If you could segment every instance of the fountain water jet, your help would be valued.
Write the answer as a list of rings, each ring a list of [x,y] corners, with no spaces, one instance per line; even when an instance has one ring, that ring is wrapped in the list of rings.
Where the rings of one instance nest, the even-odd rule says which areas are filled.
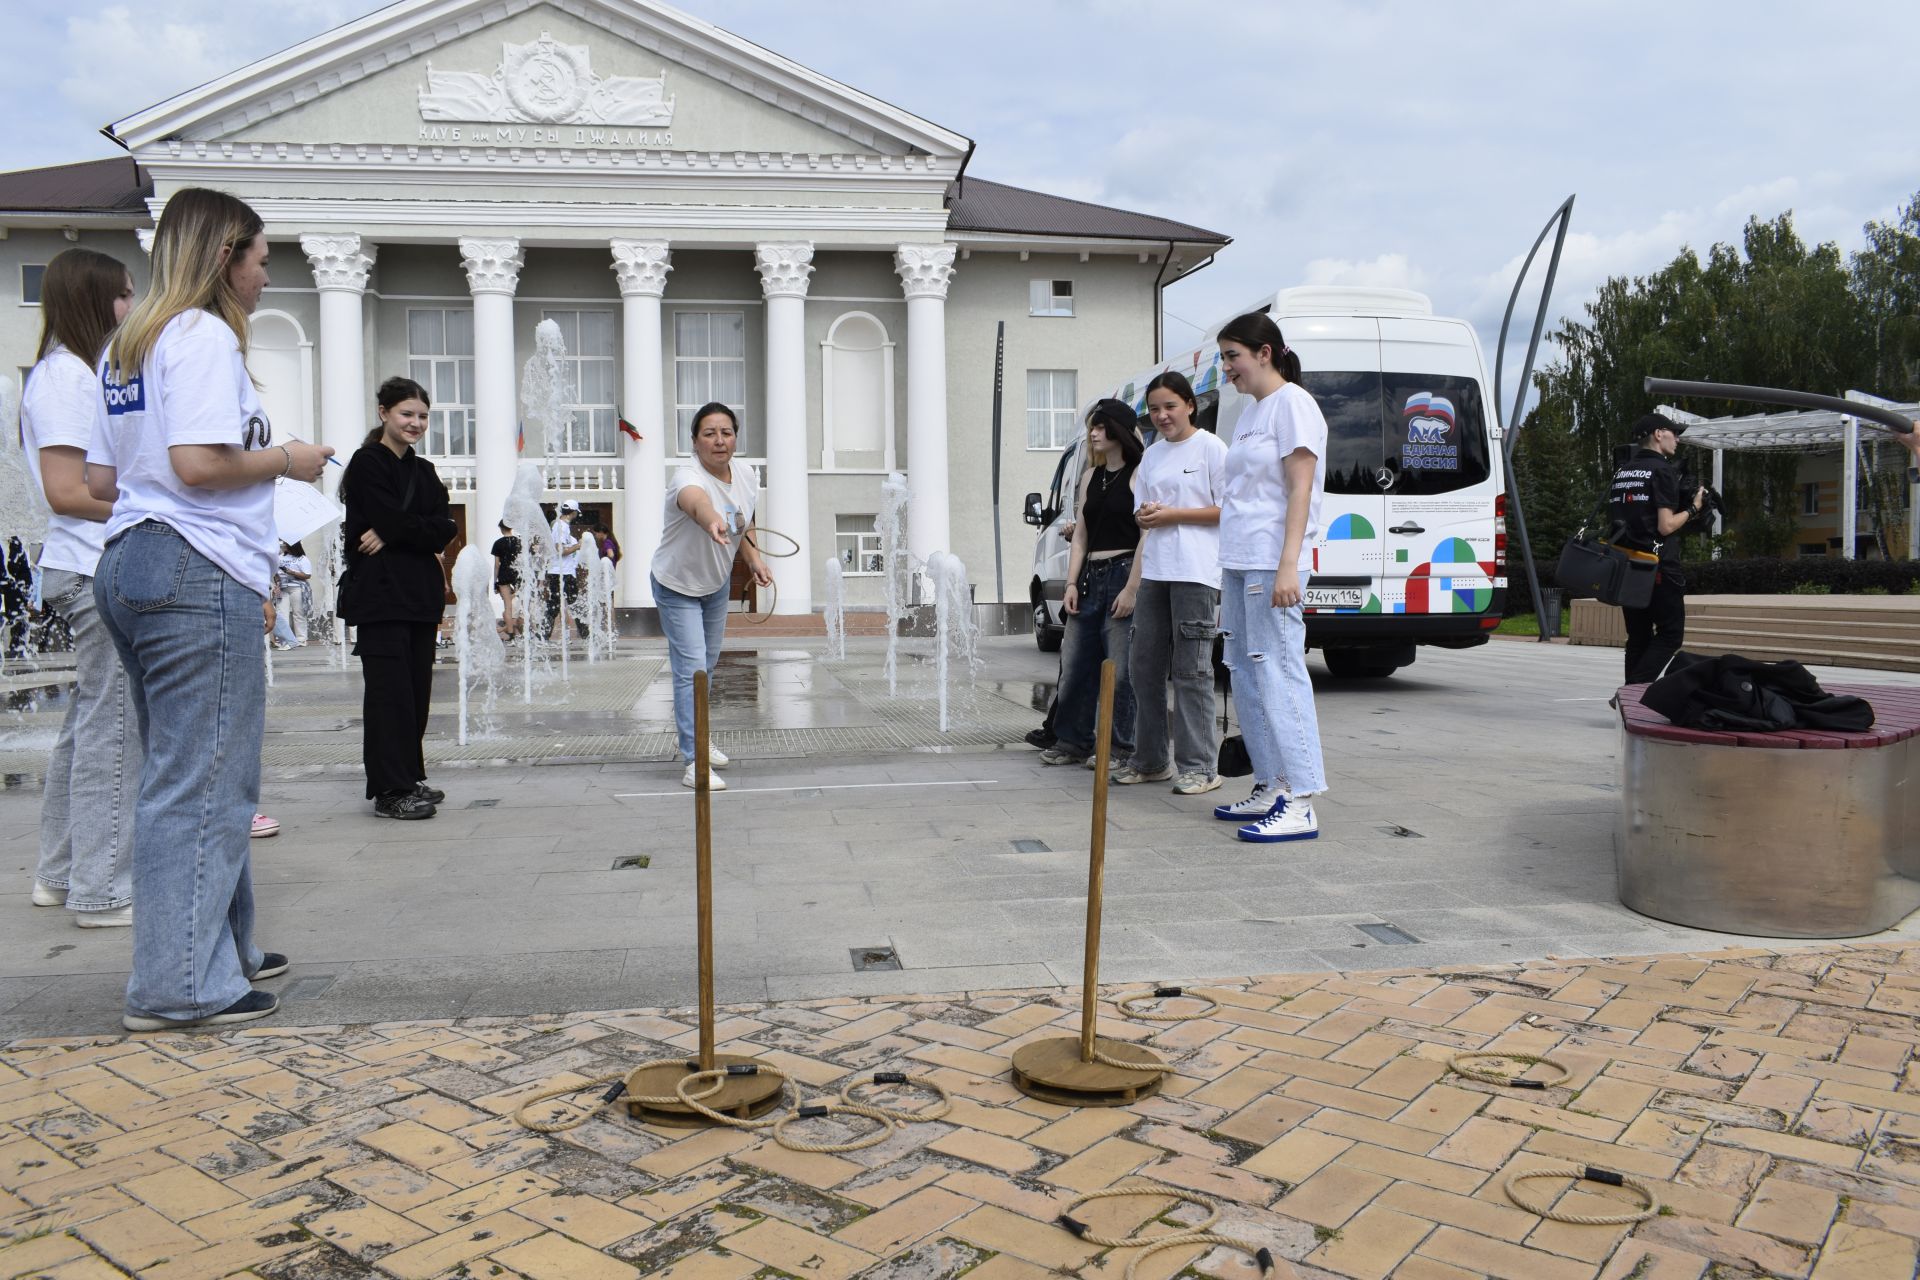
[[[830,660],[843,660],[846,655],[845,599],[844,570],[838,555],[827,557],[824,562],[825,602],[824,619],[828,638],[826,656]]]
[[[471,722],[470,697],[476,679],[484,689],[478,720],[481,733],[491,732],[498,679],[505,669],[505,650],[495,625],[489,598],[492,577],[490,558],[479,546],[470,543],[459,552],[453,571],[453,586],[457,599],[455,635],[458,664],[458,743],[467,746]]]
[[[538,503],[545,483],[539,463],[529,460],[520,462],[506,503],[502,519],[519,539],[521,548],[517,563],[521,581],[523,702],[532,704],[534,653],[539,637],[532,623],[536,614],[544,615],[538,606],[539,592],[547,588],[547,569],[552,560],[551,532]]]
[[[887,617],[887,645],[884,668],[890,696],[897,696],[897,657],[899,629],[910,603],[913,569],[912,558],[905,544],[905,509],[908,499],[908,485],[903,473],[892,472],[882,484],[880,509],[875,519],[875,528],[881,542],[885,605]]]
[[[977,626],[973,617],[971,594],[963,561],[950,553],[936,552],[928,559],[927,569],[935,595],[935,663],[938,686],[939,727],[942,732],[949,731],[950,665],[955,657],[964,663],[970,679],[977,668]]]

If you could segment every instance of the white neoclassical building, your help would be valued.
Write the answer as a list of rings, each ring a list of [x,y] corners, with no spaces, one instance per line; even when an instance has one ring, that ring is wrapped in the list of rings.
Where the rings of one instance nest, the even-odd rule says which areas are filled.
[[[267,221],[273,282],[255,318],[251,363],[278,432],[353,449],[372,421],[372,389],[391,374],[412,375],[435,397],[427,451],[454,492],[463,539],[490,544],[521,452],[518,383],[540,321],[555,320],[565,339],[573,419],[540,449],[547,500],[574,499],[622,541],[621,602],[645,606],[668,469],[686,456],[691,410],[710,399],[734,405],[744,424],[742,454],[763,471],[762,524],[797,541],[800,553],[775,561],[778,612],[811,612],[827,555],[841,559],[853,603],[878,600],[873,521],[888,471],[908,476],[911,550],[920,558],[944,549],[963,557],[981,602],[994,599],[991,418],[997,324],[1005,322],[1001,516],[1008,597],[1026,598],[1031,540],[1020,520],[1020,495],[1046,486],[1083,403],[1157,358],[1160,289],[1207,263],[1227,238],[1195,226],[987,182],[970,174],[970,140],[666,6],[639,0],[405,0],[108,126],[130,157],[0,174],[0,336],[12,370],[32,363],[40,269],[72,242],[121,256],[144,284],[143,235],[173,190],[203,184],[240,194]]]

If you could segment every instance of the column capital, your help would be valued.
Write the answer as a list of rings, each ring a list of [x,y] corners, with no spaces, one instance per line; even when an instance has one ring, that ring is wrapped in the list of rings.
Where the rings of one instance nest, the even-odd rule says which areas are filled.
[[[365,291],[375,256],[374,245],[363,246],[361,237],[355,234],[305,234],[300,237],[300,244],[312,267],[316,285],[321,290],[342,290],[359,294]]]
[[[135,233],[141,249],[150,256],[152,252],[156,232],[156,228],[137,228]]]
[[[895,255],[895,269],[902,282],[904,295],[908,298],[930,297],[945,299],[953,273],[958,246],[951,244],[904,244],[897,247]]]
[[[471,293],[512,295],[517,287],[519,273],[524,264],[524,254],[520,240],[513,238],[461,237],[458,242]]]
[[[809,242],[778,242],[757,244],[755,252],[755,265],[762,278],[763,294],[766,298],[806,296],[812,271],[813,245]]]
[[[613,259],[611,268],[615,273],[622,296],[662,297],[666,286],[666,276],[672,269],[670,246],[667,240],[616,239],[609,241]]]

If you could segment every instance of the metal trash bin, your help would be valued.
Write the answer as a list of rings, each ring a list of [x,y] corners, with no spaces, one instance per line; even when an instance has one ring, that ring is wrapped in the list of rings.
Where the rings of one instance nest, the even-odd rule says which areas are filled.
[[[1560,620],[1565,594],[1565,590],[1558,588],[1544,588],[1542,592],[1544,616],[1538,619],[1540,634],[1543,638],[1549,639],[1558,638],[1560,631]]]

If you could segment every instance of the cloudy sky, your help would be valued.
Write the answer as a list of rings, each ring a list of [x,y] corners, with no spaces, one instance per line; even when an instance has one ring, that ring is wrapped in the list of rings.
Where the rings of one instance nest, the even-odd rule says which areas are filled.
[[[1858,248],[1864,221],[1889,218],[1920,186],[1916,91],[1903,54],[1920,45],[1920,5],[1830,0],[1817,8],[1774,0],[1284,3],[1268,0],[1219,7],[1130,0],[973,0],[962,6],[923,0],[683,0],[685,10],[975,139],[974,175],[1179,218],[1235,237],[1215,265],[1168,291],[1169,343],[1179,347],[1239,305],[1289,283],[1399,284],[1427,291],[1440,311],[1474,319],[1490,346],[1521,258],[1547,216],[1569,194],[1579,197],[1554,311],[1575,311],[1605,276],[1654,270],[1684,246],[1737,238],[1747,216],[1792,210],[1804,237]],[[73,1],[56,7],[6,0],[8,38],[0,49],[1,169],[116,154],[99,126],[370,10],[368,0],[270,0],[240,9],[214,0]]]

